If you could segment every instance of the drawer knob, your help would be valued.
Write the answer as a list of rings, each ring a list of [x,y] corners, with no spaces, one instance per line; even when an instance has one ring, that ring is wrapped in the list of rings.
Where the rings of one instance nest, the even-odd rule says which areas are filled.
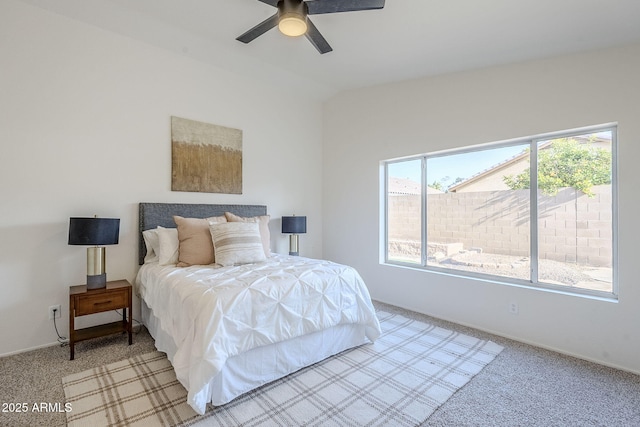
[[[94,306],[109,304],[110,304],[113,302],[110,300],[107,301],[99,302],[94,303]]]

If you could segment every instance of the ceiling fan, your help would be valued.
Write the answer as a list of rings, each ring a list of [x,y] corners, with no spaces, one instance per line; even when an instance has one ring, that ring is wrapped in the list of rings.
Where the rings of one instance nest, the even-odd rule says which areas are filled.
[[[307,16],[312,15],[378,9],[384,8],[385,0],[261,0],[257,0],[278,8],[278,12],[235,39],[247,44],[277,25],[282,34],[294,37],[304,35],[316,48],[322,54],[332,51],[332,48]]]

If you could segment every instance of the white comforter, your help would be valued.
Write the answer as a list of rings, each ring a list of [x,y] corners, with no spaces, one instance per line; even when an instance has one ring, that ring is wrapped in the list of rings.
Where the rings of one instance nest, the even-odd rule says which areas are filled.
[[[220,372],[227,358],[257,347],[290,339],[341,324],[353,323],[366,325],[366,337],[373,342],[380,335],[380,328],[367,288],[354,268],[322,260],[274,255],[265,262],[232,267],[196,266],[184,268],[146,264],[140,268],[136,281],[140,295],[161,321],[161,327],[172,336],[178,349],[172,362],[178,379],[188,391],[188,402],[198,413],[204,413],[208,397],[206,386],[215,375]]]

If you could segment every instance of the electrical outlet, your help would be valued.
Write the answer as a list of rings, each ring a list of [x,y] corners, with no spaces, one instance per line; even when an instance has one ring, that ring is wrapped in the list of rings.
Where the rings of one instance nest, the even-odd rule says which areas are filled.
[[[61,316],[61,305],[52,305],[54,306],[50,306],[48,310],[49,316],[49,320],[53,320],[55,314],[55,318],[60,318]]]
[[[519,307],[517,302],[510,302],[509,305],[509,312],[514,315],[517,315],[519,312]]]

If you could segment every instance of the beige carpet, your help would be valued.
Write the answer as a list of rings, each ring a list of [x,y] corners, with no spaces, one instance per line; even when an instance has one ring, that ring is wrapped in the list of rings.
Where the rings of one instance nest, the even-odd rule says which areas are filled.
[[[378,312],[384,334],[372,345],[365,345],[333,357],[247,394],[221,407],[211,408],[200,418],[186,403],[186,391],[177,381],[171,366],[162,353],[153,352],[62,378],[65,395],[72,408],[67,414],[68,426],[105,425],[123,426],[180,425],[258,426],[277,425],[366,425],[374,422],[378,425],[415,426],[427,419],[429,415],[500,353],[502,347],[490,341],[481,340],[394,314]]]
[[[571,426],[640,426],[640,375],[614,369],[553,352],[379,302],[373,301],[377,309],[497,343],[503,346],[505,350],[434,412],[421,426],[430,427],[508,427],[523,425],[530,427]],[[30,405],[42,402],[65,405],[62,377],[155,351],[154,342],[144,327],[134,337],[133,345],[127,345],[126,335],[114,335],[81,342],[76,346],[76,359],[70,362],[68,346],[53,346],[0,358],[0,394],[4,402],[22,402]],[[0,412],[0,426],[51,427],[65,427],[67,421],[65,412]],[[55,337],[53,326],[50,333]]]

